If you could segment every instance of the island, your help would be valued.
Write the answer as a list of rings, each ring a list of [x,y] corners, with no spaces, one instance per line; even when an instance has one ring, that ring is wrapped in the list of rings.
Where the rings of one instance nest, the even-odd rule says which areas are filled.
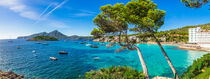
[[[26,40],[29,41],[57,41],[59,40],[55,37],[45,36],[37,36],[35,37],[34,37],[30,39]]]

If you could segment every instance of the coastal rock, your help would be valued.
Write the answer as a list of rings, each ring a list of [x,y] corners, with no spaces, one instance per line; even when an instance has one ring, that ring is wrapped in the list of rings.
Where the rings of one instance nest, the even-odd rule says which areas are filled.
[[[11,71],[8,72],[0,71],[0,79],[23,79],[25,78],[21,75],[18,75],[15,73]]]

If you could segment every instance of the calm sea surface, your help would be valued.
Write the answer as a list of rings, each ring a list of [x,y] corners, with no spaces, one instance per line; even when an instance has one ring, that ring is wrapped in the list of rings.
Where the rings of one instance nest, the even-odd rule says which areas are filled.
[[[43,43],[47,43],[50,45],[35,44],[36,42],[27,41],[23,40],[11,40],[14,42],[7,42],[10,40],[0,40],[0,70],[7,71],[13,71],[24,76],[29,79],[31,78],[52,79],[74,79],[79,77],[79,75],[84,75],[84,73],[92,69],[94,70],[106,67],[122,65],[130,66],[140,71],[142,71],[141,65],[136,51],[131,51],[127,50],[119,53],[115,53],[115,50],[119,48],[119,45],[112,48],[108,48],[104,45],[100,45],[96,42],[88,41],[88,43],[94,44],[98,44],[99,48],[91,48],[83,44],[79,43],[85,40],[63,40],[51,42],[40,42]],[[158,75],[161,76],[173,77],[173,74],[169,66],[162,53],[157,45],[145,44],[141,44],[137,46],[139,46],[141,50],[149,71],[150,76],[153,77]],[[186,69],[188,67],[192,64],[194,60],[200,57],[204,54],[206,54],[206,52],[175,49],[176,46],[163,46],[169,56],[177,71],[179,75],[183,73]],[[70,53],[67,55],[61,55],[57,53],[60,51],[67,51]],[[57,61],[53,61],[48,58],[50,57],[57,57],[58,59]],[[94,57],[99,57],[99,60],[94,60]],[[21,47],[21,49],[17,49],[17,45]],[[33,50],[36,50],[36,53],[32,53]]]

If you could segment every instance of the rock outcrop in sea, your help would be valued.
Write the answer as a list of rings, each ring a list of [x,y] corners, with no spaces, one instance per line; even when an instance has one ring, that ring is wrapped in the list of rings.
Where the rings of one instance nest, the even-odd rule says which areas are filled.
[[[20,75],[18,75],[15,73],[11,71],[7,72],[1,71],[0,69],[0,79],[24,79],[24,76]]]

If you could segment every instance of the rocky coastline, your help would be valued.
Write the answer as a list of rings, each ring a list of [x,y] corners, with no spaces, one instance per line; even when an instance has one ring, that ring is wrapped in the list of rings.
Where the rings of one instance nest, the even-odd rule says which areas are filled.
[[[7,72],[1,71],[0,69],[0,79],[24,79],[24,76],[20,75],[18,75],[15,73],[11,71]]]

